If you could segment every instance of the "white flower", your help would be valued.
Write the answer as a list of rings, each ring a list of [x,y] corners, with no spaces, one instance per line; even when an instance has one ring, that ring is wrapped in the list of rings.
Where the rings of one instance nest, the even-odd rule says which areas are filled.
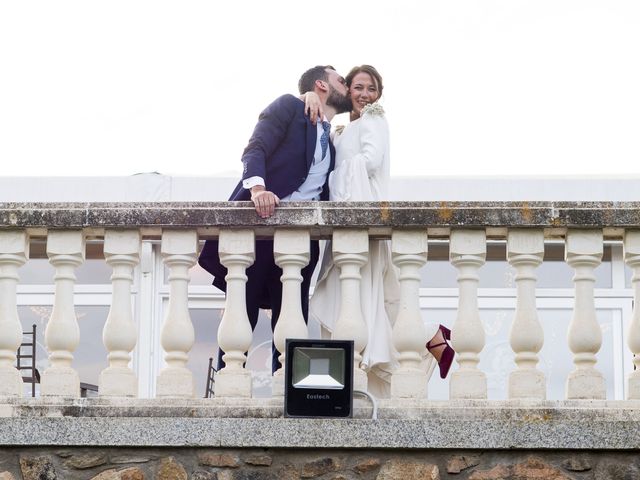
[[[362,116],[368,113],[374,115],[383,116],[385,113],[384,109],[381,104],[377,103],[371,103],[364,106],[361,112],[361,116]]]

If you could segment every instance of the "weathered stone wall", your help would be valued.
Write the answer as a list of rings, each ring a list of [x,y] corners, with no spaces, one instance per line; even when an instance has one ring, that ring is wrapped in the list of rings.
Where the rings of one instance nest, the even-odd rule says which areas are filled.
[[[490,451],[472,450],[466,451],[428,450],[404,452],[379,450],[345,450],[240,449],[180,448],[171,449],[93,448],[24,448],[11,447],[0,450],[0,480],[141,480],[146,479],[169,480],[289,480],[297,479],[357,480],[430,480],[447,479],[470,480],[634,480],[640,478],[640,459],[636,452],[508,451]]]

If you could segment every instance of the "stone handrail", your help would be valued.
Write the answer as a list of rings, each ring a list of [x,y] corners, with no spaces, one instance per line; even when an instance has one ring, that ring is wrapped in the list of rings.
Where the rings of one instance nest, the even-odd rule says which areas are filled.
[[[616,228],[640,228],[640,202],[398,202],[291,202],[278,208],[275,215],[268,219],[258,218],[250,202],[83,203],[0,203],[0,229],[31,228],[121,228],[125,227],[150,228],[174,227],[179,228],[199,228],[205,235],[209,227],[249,227],[263,231],[284,226],[306,227],[316,234],[330,232],[332,227],[375,228],[459,228],[500,227],[505,228],[534,227],[550,229],[565,228],[603,228],[607,236],[616,234]]]
[[[249,202],[220,202],[212,203],[157,203],[129,204],[83,203],[40,203],[0,204],[0,397],[21,397],[23,384],[13,365],[22,334],[15,301],[19,267],[28,261],[30,238],[46,237],[48,259],[56,270],[54,307],[45,335],[50,365],[42,375],[42,397],[79,397],[79,378],[71,364],[73,352],[81,340],[73,307],[74,270],[85,260],[86,238],[103,240],[105,260],[113,269],[113,299],[103,336],[110,364],[100,376],[100,395],[107,397],[136,397],[136,377],[128,365],[137,340],[131,312],[131,289],[133,270],[139,261],[141,240],[161,238],[161,254],[169,272],[170,299],[161,337],[167,367],[158,375],[157,397],[193,397],[193,379],[186,365],[194,337],[187,306],[188,269],[196,263],[199,239],[219,238],[221,259],[233,275],[218,339],[229,355],[226,368],[219,373],[216,388],[217,397],[251,397],[251,380],[241,360],[252,339],[243,300],[244,270],[253,262],[255,237],[276,236],[276,255],[294,278],[309,254],[300,250],[295,238],[302,233],[313,238],[333,238],[341,269],[358,273],[368,238],[390,239],[393,261],[400,271],[400,278],[411,279],[427,258],[429,238],[449,239],[450,262],[458,270],[459,298],[458,314],[452,330],[459,368],[452,373],[449,396],[453,400],[481,400],[487,397],[486,375],[478,369],[479,354],[484,346],[484,331],[479,318],[477,300],[478,270],[485,262],[487,237],[507,240],[507,259],[516,270],[517,306],[510,339],[517,366],[509,378],[509,399],[546,399],[545,377],[536,367],[544,339],[535,307],[536,268],[542,263],[545,238],[566,240],[566,261],[575,271],[575,309],[569,332],[569,346],[574,356],[575,369],[567,378],[567,399],[605,399],[604,378],[597,368],[595,354],[602,344],[593,301],[594,270],[601,261],[604,239],[624,240],[625,260],[634,271],[633,285],[636,299],[640,288],[640,203],[584,202],[420,202],[290,203],[282,206],[271,219],[259,219]],[[395,323],[394,342],[402,360],[390,383],[393,400],[425,398],[423,375],[414,360],[422,356],[424,342],[411,342],[405,332],[420,330],[416,285],[410,281],[401,281],[401,318]],[[299,330],[299,309],[284,307],[276,342]],[[640,313],[634,311],[628,343],[633,354],[640,354]],[[639,370],[629,376],[628,399],[640,399]],[[293,283],[284,289],[283,305],[298,303],[299,291]],[[366,377],[358,368],[355,379],[359,388],[366,388]],[[361,336],[362,325],[351,324],[344,330]],[[282,395],[281,382],[274,380],[274,396]]]

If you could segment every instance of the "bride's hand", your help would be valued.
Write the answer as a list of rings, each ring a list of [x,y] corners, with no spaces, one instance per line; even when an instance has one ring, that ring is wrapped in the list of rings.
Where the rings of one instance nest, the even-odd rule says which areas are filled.
[[[322,104],[321,104],[319,96],[314,92],[309,91],[299,98],[305,102],[305,114],[309,116],[310,120],[313,125],[316,125],[318,119],[324,118],[324,113]]]

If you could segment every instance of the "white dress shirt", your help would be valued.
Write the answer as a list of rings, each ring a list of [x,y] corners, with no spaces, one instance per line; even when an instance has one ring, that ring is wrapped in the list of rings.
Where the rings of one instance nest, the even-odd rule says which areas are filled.
[[[304,201],[319,200],[322,189],[327,177],[331,162],[331,157],[330,148],[327,149],[324,157],[322,159],[322,150],[320,142],[320,138],[324,131],[322,126],[322,122],[318,121],[316,126],[317,130],[317,136],[313,162],[305,181],[294,192],[279,200],[286,201]],[[259,185],[265,186],[264,179],[258,176],[254,176],[244,180],[242,185],[246,189],[250,189],[254,186]],[[326,116],[323,120],[327,121]]]

